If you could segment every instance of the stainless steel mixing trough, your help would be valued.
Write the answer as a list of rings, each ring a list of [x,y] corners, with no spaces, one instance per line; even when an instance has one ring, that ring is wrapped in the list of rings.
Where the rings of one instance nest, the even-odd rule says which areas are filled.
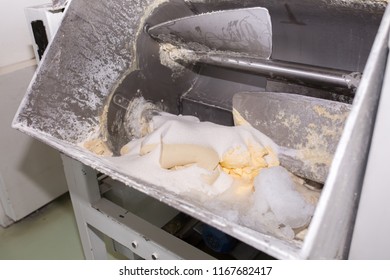
[[[390,23],[389,11],[385,14],[385,1],[331,0],[268,1],[264,0],[225,1],[191,0],[102,1],[72,0],[68,6],[62,23],[42,62],[14,119],[12,126],[54,147],[66,155],[215,227],[277,258],[286,259],[310,259],[314,258],[337,259],[347,257],[380,93],[388,50],[387,46]],[[269,8],[273,27],[273,58],[281,60],[346,70],[363,72],[363,77],[353,100],[353,106],[335,155],[333,163],[316,211],[304,242],[290,242],[260,233],[222,218],[199,205],[187,197],[178,196],[139,178],[134,178],[120,172],[103,158],[89,152],[78,144],[89,137],[102,122],[108,125],[101,130],[115,154],[128,139],[124,136],[122,121],[124,113],[111,99],[116,93],[130,98],[141,92],[147,99],[162,103],[172,113],[194,114],[202,119],[228,125],[233,124],[230,109],[233,94],[239,91],[263,91],[267,88],[287,90],[294,89],[295,85],[275,84],[255,75],[208,66],[186,69],[164,66],[160,60],[159,45],[143,30],[146,26],[197,13],[254,6]],[[308,94],[332,98],[333,93],[307,88]]]

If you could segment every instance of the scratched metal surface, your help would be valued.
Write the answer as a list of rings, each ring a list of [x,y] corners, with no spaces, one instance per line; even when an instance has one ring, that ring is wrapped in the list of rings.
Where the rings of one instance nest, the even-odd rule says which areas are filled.
[[[120,2],[116,1],[96,1],[93,6],[89,1],[76,0],[71,2],[60,27],[28,91],[15,121],[36,130],[45,132],[59,139],[75,143],[86,137],[99,122],[99,118],[106,98],[123,73],[130,67],[134,54],[132,43],[135,39],[137,24],[142,14],[134,11],[141,11],[146,8],[149,1]]]

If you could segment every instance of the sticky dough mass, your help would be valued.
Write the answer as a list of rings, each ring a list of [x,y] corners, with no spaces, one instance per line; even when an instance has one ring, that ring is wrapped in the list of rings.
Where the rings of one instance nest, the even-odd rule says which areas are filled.
[[[152,118],[148,129],[150,133],[137,141],[133,141],[124,146],[121,151],[121,155],[130,154],[138,154],[144,156],[156,151],[160,154],[158,160],[161,168],[169,170],[178,170],[196,165],[199,172],[205,171],[200,176],[203,182],[209,185],[217,184],[221,180],[225,183],[230,180],[230,185],[252,188],[255,177],[260,173],[261,169],[280,165],[276,153],[276,146],[271,139],[256,130],[245,122],[239,122],[240,125],[232,127],[223,126],[208,122],[201,122],[194,116],[178,116],[165,113],[159,115]]]

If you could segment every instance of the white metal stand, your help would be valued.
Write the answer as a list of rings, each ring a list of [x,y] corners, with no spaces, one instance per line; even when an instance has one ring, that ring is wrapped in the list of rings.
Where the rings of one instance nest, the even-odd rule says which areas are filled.
[[[96,171],[91,168],[86,166],[81,163],[63,155],[62,157],[67,181],[83,248],[86,259],[107,259],[107,251],[104,236],[106,236],[120,244],[130,252],[144,259],[210,259],[211,256],[166,232],[159,227],[152,224],[101,196]],[[130,255],[129,258],[134,257]]]

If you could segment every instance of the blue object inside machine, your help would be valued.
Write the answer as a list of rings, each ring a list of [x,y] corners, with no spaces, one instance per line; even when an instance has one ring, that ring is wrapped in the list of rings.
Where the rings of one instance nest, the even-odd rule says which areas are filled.
[[[209,248],[218,253],[228,253],[232,251],[236,245],[238,240],[225,233],[208,225],[204,224],[202,230],[202,236],[205,243]]]

